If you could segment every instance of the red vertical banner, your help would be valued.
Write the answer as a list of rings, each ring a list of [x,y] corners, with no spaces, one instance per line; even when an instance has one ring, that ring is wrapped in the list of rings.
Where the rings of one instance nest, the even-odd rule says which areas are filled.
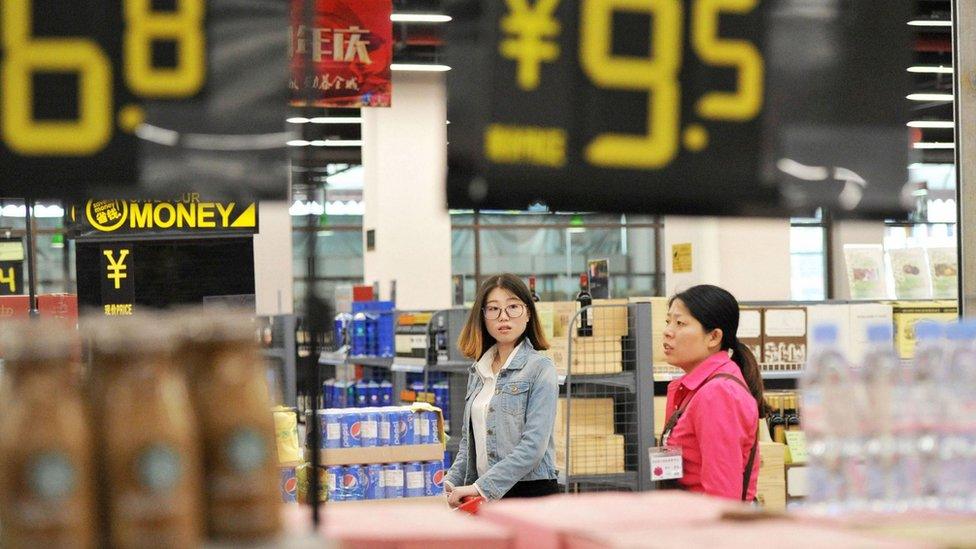
[[[314,98],[311,105],[322,107],[389,107],[391,103],[391,66],[393,54],[392,21],[392,0],[315,0],[316,10],[312,17],[313,25],[308,29],[304,12],[305,0],[292,0],[291,43],[291,75],[292,106],[306,106],[306,92],[311,87]],[[313,70],[306,75],[305,62],[311,62]]]

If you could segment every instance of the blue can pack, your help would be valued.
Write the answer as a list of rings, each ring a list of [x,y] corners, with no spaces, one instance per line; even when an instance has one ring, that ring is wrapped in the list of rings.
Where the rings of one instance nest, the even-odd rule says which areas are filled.
[[[360,380],[355,383],[355,407],[364,408],[368,406],[369,399],[368,392],[368,383],[364,380]]]
[[[385,486],[386,499],[390,499],[403,498],[405,494],[404,475],[404,468],[402,464],[397,463],[393,464],[389,464],[384,467],[386,488]]]
[[[356,312],[353,316],[351,323],[352,334],[351,335],[351,345],[350,354],[354,356],[362,356],[367,354],[366,345],[366,314],[363,312]]]
[[[379,419],[377,434],[377,446],[383,447],[391,445],[392,432],[390,419],[391,413],[388,409],[378,409]]]
[[[328,409],[329,408],[334,408],[333,404],[334,388],[335,380],[330,379],[323,382],[322,389],[322,408]]]
[[[379,464],[371,464],[366,467],[367,481],[365,492],[365,499],[370,500],[383,499],[387,496],[385,492],[386,488],[385,476],[386,475],[384,466]]]
[[[379,315],[372,312],[366,312],[365,329],[366,333],[365,340],[365,354],[372,356],[378,356],[379,345],[378,344],[378,323]]]
[[[403,464],[405,483],[405,497],[423,497],[425,494],[425,478],[424,465],[419,462],[411,462]]]
[[[428,444],[430,441],[430,424],[427,416],[427,412],[421,411],[422,412],[412,413],[412,417],[414,426],[414,444]]]
[[[391,406],[393,403],[393,386],[391,382],[387,380],[380,381],[379,391],[380,397],[380,406]]]
[[[337,449],[342,447],[342,439],[341,412],[336,410],[324,410],[320,415],[322,439],[321,442],[321,447],[328,449]]]
[[[361,419],[359,411],[343,410],[340,416],[341,436],[341,448],[357,448],[362,446]]]
[[[365,484],[367,480],[367,473],[363,466],[359,465],[349,465],[343,468],[343,472],[341,489],[343,495],[344,501],[356,501],[365,499]]]
[[[328,501],[343,501],[342,482],[343,481],[344,469],[342,466],[331,466],[326,469],[326,480],[327,486],[323,487],[322,488],[328,491]]]
[[[398,445],[409,445],[416,444],[415,437],[415,429],[414,414],[409,410],[405,409],[401,409],[397,412],[398,422]]]
[[[361,428],[360,429],[361,447],[376,447],[378,444],[378,430],[381,414],[377,409],[371,408],[364,408],[360,413]]]
[[[423,463],[424,468],[425,496],[437,496],[443,494],[443,484],[445,473],[444,466],[442,461],[429,461]]]
[[[367,385],[367,394],[368,406],[373,407],[380,407],[380,387],[379,383],[374,380],[370,380]]]
[[[432,411],[427,411],[422,414],[427,417],[428,424],[428,428],[426,440],[426,443],[431,444],[435,444],[440,443],[440,428],[439,413]]]

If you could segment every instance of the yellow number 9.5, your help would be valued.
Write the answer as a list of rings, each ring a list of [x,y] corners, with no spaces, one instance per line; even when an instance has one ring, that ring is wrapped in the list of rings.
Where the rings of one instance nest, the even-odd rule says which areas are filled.
[[[759,0],[697,0],[692,11],[692,42],[695,52],[701,60],[712,66],[737,68],[738,91],[734,92],[708,92],[697,102],[697,111],[700,116],[709,120],[743,121],[753,119],[762,108],[764,68],[761,54],[754,44],[744,40],[719,39],[719,17],[722,12],[745,14],[754,9]]]
[[[31,2],[27,0],[2,0],[0,4],[0,29],[5,57],[0,70],[0,83],[4,84],[0,104],[0,128],[6,145],[12,150],[23,155],[91,155],[102,149],[112,136],[112,71],[110,62],[96,43],[83,39],[53,38],[32,38],[31,33]],[[56,120],[36,121],[33,115],[33,92],[32,75],[38,72],[69,72],[77,74],[79,83],[78,119],[71,121]]]
[[[680,91],[678,72],[681,65],[682,35],[683,18],[681,0],[584,0],[581,10],[580,56],[582,69],[597,86],[612,89],[648,92],[647,133],[640,136],[612,133],[599,135],[585,148],[585,159],[593,166],[633,169],[659,169],[669,164],[677,154],[680,116]],[[626,11],[651,14],[653,23],[651,31],[653,57],[612,56],[612,18],[615,11]]]
[[[205,75],[205,45],[203,23],[205,8],[203,0],[178,0],[178,9],[174,12],[153,11],[151,0],[125,0],[124,7],[127,26],[124,38],[125,76],[128,87],[140,96],[168,98],[192,96],[202,87]],[[178,62],[176,68],[157,68],[152,65],[152,44],[153,40],[173,40],[178,46]]]

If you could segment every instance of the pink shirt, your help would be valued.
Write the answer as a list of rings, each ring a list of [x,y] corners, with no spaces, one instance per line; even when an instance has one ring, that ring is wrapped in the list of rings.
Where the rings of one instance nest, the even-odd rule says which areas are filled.
[[[679,482],[688,490],[737,500],[741,498],[743,475],[757,433],[758,411],[756,401],[746,389],[731,379],[718,377],[701,386],[705,380],[717,373],[726,373],[742,379],[742,374],[737,364],[730,359],[727,352],[721,351],[710,356],[690,373],[668,384],[665,422],[681,405],[685,399],[691,399],[668,438],[668,446],[678,446],[682,448],[684,476]],[[760,460],[757,449],[746,499],[750,501],[755,497]]]

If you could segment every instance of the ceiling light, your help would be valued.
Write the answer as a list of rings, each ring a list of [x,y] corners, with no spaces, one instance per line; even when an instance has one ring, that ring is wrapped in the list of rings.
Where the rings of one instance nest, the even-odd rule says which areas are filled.
[[[290,117],[286,119],[286,122],[296,124],[302,124],[307,123],[311,120],[310,119],[303,117]]]
[[[915,93],[913,94],[909,94],[906,98],[913,101],[945,101],[949,102],[953,101],[953,94],[935,93]]]
[[[908,26],[925,27],[952,27],[952,21],[938,20],[913,20],[908,22]]]
[[[915,73],[942,74],[952,74],[954,69],[950,66],[944,66],[941,65],[937,66],[912,66],[907,69],[908,72]]]
[[[396,22],[436,23],[444,23],[452,20],[451,16],[440,14],[414,13],[395,13],[391,15],[391,21]]]
[[[390,70],[397,71],[431,72],[444,72],[450,70],[450,67],[446,65],[436,64],[417,64],[393,63]]]
[[[954,122],[952,121],[918,120],[920,121],[911,121],[907,123],[908,127],[916,128],[935,129],[950,129],[954,128]]]
[[[316,124],[351,124],[362,123],[362,117],[315,117],[309,120],[310,122]]]
[[[286,145],[296,147],[300,147],[309,146],[310,142],[306,140],[291,140],[287,141]]]
[[[949,150],[954,149],[954,142],[919,142],[912,145],[916,149],[936,150],[934,149]]]
[[[362,140],[325,140],[323,146],[334,147],[360,147],[364,144]]]

